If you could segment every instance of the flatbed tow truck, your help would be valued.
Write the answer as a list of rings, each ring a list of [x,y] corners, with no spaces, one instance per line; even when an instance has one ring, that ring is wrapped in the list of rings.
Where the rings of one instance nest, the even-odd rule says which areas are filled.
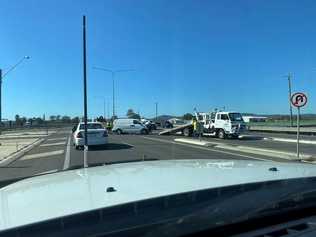
[[[214,136],[219,138],[224,139],[228,137],[234,138],[238,138],[238,136],[246,131],[246,125],[240,113],[236,112],[218,111],[220,112],[213,112],[203,113],[195,112],[195,117],[197,121],[203,126],[203,130],[202,135],[207,135]],[[167,129],[159,133],[159,135],[166,135],[175,134],[181,132],[181,134],[187,137],[193,136],[193,126],[192,122],[187,124],[186,124],[169,129]]]

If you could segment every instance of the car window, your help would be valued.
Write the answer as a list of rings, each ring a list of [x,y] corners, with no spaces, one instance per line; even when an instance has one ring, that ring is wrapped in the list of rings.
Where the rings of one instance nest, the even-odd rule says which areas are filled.
[[[221,120],[229,120],[229,118],[227,114],[221,114]]]
[[[89,123],[87,125],[87,129],[102,129],[104,128],[101,124],[97,123],[91,123],[93,124]],[[80,124],[80,128],[78,129],[83,130],[84,130],[84,126],[85,128],[84,124]]]
[[[133,120],[133,124],[140,124],[142,123],[137,120]]]

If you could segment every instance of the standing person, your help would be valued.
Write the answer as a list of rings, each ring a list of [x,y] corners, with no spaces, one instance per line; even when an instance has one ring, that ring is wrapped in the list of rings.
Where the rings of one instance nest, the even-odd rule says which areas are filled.
[[[192,121],[193,129],[193,137],[196,137],[197,135],[197,121],[195,117],[194,116]]]
[[[108,131],[109,132],[110,132],[112,128],[111,121],[108,121],[107,124],[106,128]]]

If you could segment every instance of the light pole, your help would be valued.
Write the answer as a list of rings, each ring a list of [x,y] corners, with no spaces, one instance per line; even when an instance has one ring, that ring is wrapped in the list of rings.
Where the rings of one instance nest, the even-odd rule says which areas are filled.
[[[291,101],[291,94],[292,96],[291,87],[291,82],[292,74],[290,73],[286,76],[288,80],[288,91],[289,101],[290,117],[290,122],[292,128],[293,126],[293,115]]]
[[[112,93],[113,99],[112,103],[113,101],[112,107],[113,105],[112,111],[113,109],[113,115],[112,115],[114,119],[115,113],[115,88],[114,84],[115,78],[116,73],[125,72],[136,71],[132,69],[118,70],[112,70],[101,67],[93,67],[93,69],[100,70],[108,72],[110,72],[112,76]]]
[[[19,65],[26,59],[30,59],[30,57],[28,56],[24,56],[24,57],[20,59],[17,63],[10,68],[9,68],[4,74],[0,68],[0,135],[2,131],[2,81],[5,76],[10,72],[13,70]]]
[[[105,120],[106,118],[106,114],[105,109],[106,111],[105,107],[106,109],[106,101],[105,97],[101,96],[96,96],[95,98],[103,99],[103,116]]]
[[[158,113],[158,102],[155,102],[155,119],[157,123]]]

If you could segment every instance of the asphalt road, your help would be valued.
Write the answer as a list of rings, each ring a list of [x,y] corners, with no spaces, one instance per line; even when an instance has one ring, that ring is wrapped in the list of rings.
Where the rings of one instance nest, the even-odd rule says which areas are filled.
[[[109,135],[109,142],[106,146],[90,147],[88,153],[88,162],[90,166],[95,164],[147,159],[225,159],[229,160],[244,159],[264,161],[269,160],[280,162],[297,162],[275,157],[270,157],[264,154],[251,154],[240,151],[232,151],[210,147],[203,147],[195,145],[179,143],[174,141],[175,138],[179,138],[179,136],[160,136],[154,134],[150,135]],[[0,180],[5,180],[34,175],[65,170],[83,166],[83,150],[75,150],[72,144],[70,129],[64,129],[47,137],[44,142],[30,151],[24,156],[5,167],[0,168]],[[295,152],[295,143],[279,142],[264,140],[262,134],[253,134],[253,136],[242,140],[231,139],[223,140],[215,138],[202,138],[216,143],[226,144],[235,146],[238,145],[251,146],[259,148],[265,148]],[[302,152],[307,153],[316,154],[316,145],[306,144],[302,146]]]

